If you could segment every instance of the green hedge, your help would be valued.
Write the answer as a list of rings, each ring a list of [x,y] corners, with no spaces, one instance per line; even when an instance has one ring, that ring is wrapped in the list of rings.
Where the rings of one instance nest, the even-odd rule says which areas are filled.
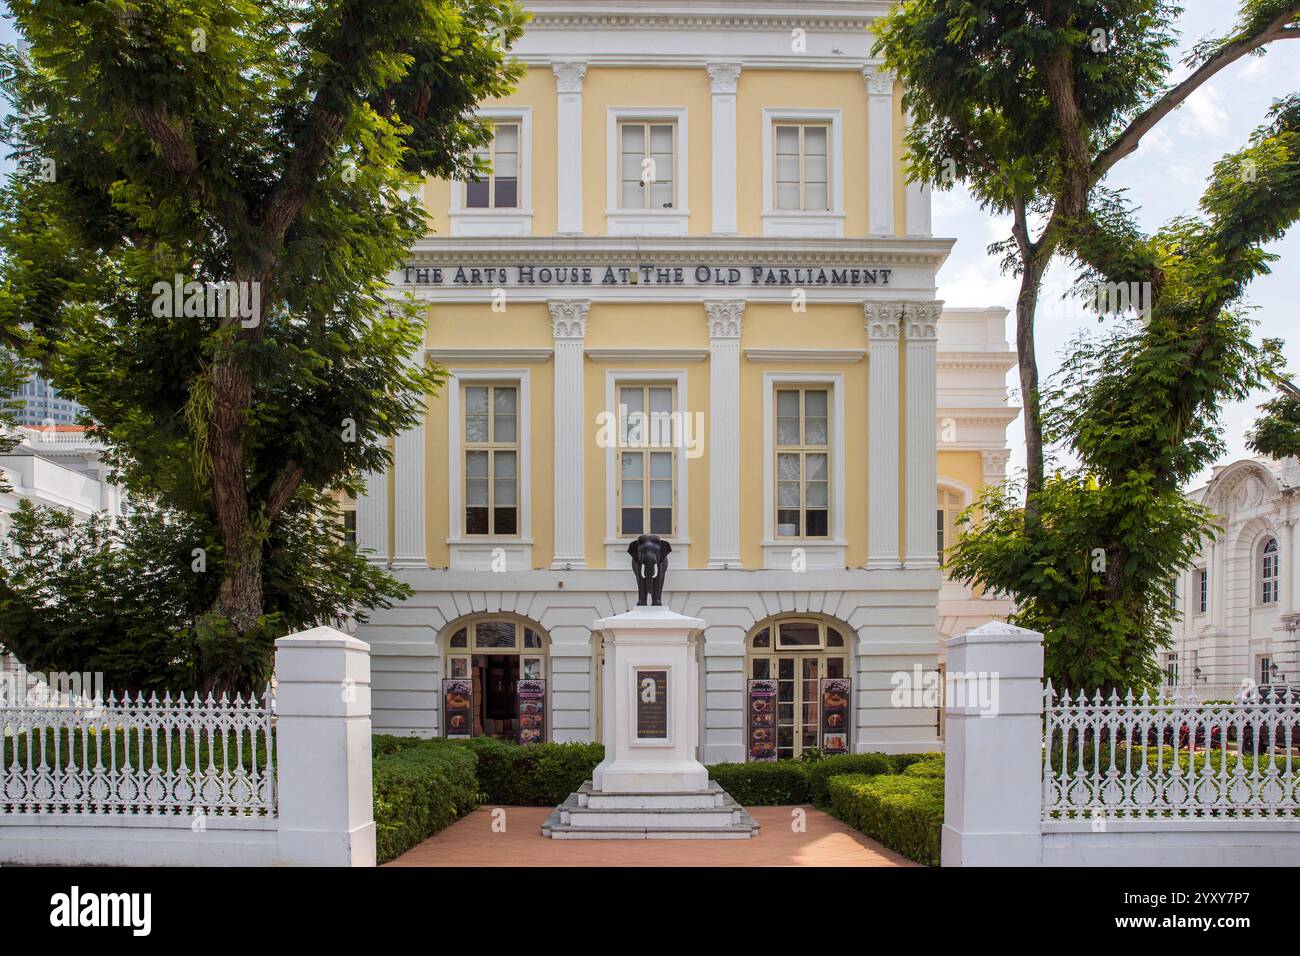
[[[834,776],[849,774],[881,775],[895,773],[895,762],[890,756],[879,753],[849,754],[829,756],[807,765],[806,770],[808,781],[810,802],[818,806],[826,806],[829,802],[828,781]]]
[[[869,776],[861,774],[834,776],[828,781],[832,809],[839,818],[891,849],[914,861],[933,866],[939,865],[942,829],[944,814],[943,781],[937,777],[904,774]]]
[[[748,806],[760,806],[805,804],[809,802],[809,782],[805,763],[793,760],[769,762],[729,763],[716,764],[708,768],[710,776],[740,804]]]
[[[465,749],[439,740],[377,736],[372,741],[373,765],[373,794],[378,863],[387,862],[450,824],[475,806],[477,795],[474,755]]]
[[[937,752],[926,752],[922,753],[914,753],[890,755],[889,759],[894,763],[895,768],[894,773],[903,773],[912,765],[920,762],[937,760],[942,762],[944,757],[943,753]]]
[[[928,758],[911,764],[902,772],[904,776],[927,778],[936,778],[942,782],[945,775],[945,764],[942,756]]]
[[[591,777],[594,768],[604,757],[603,745],[597,744],[572,743],[560,744],[551,743],[523,746],[486,737],[478,737],[453,742],[458,746],[474,754],[477,760],[477,777],[483,803],[520,806],[556,806]]]

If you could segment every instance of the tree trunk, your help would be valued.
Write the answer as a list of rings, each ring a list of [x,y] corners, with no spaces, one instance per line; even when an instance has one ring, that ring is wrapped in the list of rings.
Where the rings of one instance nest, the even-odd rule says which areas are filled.
[[[1025,260],[1020,290],[1016,304],[1016,344],[1025,433],[1027,478],[1025,507],[1027,520],[1035,523],[1038,518],[1037,497],[1042,488],[1044,480],[1044,461],[1039,394],[1039,378],[1036,358],[1034,320],[1044,267],[1040,257],[1034,256]]]

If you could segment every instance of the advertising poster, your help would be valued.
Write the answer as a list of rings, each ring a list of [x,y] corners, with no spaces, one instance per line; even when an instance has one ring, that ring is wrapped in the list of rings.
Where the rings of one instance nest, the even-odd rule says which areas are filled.
[[[752,679],[748,681],[747,708],[748,760],[753,761],[777,761],[776,730],[777,681],[767,679]]]
[[[525,745],[545,742],[545,679],[526,679],[516,682],[516,697],[518,705],[518,725],[517,742]]]
[[[636,716],[636,740],[668,740],[668,671],[663,669],[647,669],[639,668],[635,670]]]
[[[467,738],[472,736],[473,725],[472,683],[470,679],[446,678],[443,682],[443,702],[445,737],[450,738]]]
[[[827,755],[849,753],[850,680],[843,678],[830,678],[821,680],[822,705],[821,710],[821,751]]]

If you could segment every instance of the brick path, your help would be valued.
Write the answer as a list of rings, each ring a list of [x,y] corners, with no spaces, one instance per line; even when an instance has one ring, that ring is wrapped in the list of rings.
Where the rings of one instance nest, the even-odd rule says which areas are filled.
[[[759,837],[749,840],[554,840],[540,836],[540,827],[552,809],[539,807],[506,807],[506,833],[492,833],[492,808],[481,808],[386,865],[393,866],[855,866],[881,867],[918,865],[881,846],[833,817],[807,806],[806,831],[799,834],[791,830],[791,807],[748,807],[761,828]]]

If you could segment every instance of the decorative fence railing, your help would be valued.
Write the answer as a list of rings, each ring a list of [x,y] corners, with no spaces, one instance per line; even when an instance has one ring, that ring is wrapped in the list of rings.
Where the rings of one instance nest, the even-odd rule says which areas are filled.
[[[1095,818],[1155,820],[1300,817],[1300,756],[1292,752],[1300,743],[1300,695],[1292,689],[1275,687],[1239,692],[1231,703],[1200,703],[1193,697],[1117,696],[1055,694],[1049,681],[1045,689],[1042,815],[1044,820]]]
[[[0,706],[0,819],[7,814],[64,814],[230,816],[276,816],[276,788],[273,704],[269,687],[263,698],[213,698],[130,695],[90,701],[88,706]]]

